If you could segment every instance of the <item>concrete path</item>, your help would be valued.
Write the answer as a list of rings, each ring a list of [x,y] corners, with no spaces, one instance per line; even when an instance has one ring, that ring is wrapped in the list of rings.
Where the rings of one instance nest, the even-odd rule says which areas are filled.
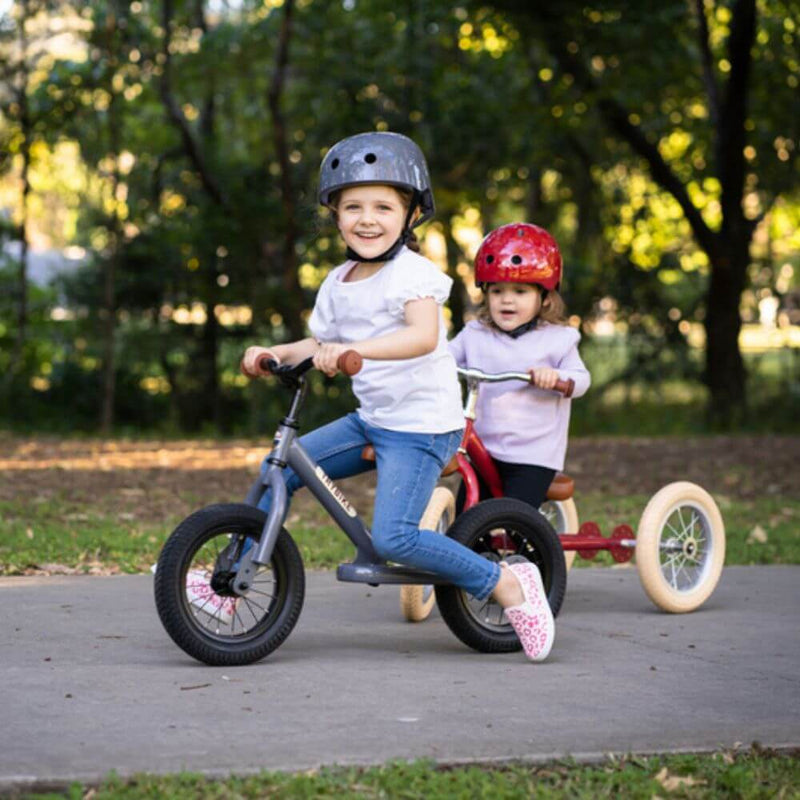
[[[426,756],[446,763],[514,759],[538,761],[571,755],[582,760],[610,753],[704,750],[759,742],[765,746],[800,746],[800,567],[743,567],[726,569],[718,589],[701,611],[677,617],[655,611],[643,593],[635,569],[603,568],[572,570],[552,656],[544,665],[528,664],[521,654],[490,656],[472,652],[454,639],[435,611],[428,622],[412,625],[400,619],[397,588],[338,584],[331,573],[310,573],[304,614],[287,642],[263,662],[245,668],[214,669],[193,662],[167,638],[154,611],[151,576],[0,578],[0,603],[5,621],[0,632],[0,788],[74,780],[94,781],[109,773],[198,771],[213,775],[273,769],[303,769],[325,764],[367,764]]]

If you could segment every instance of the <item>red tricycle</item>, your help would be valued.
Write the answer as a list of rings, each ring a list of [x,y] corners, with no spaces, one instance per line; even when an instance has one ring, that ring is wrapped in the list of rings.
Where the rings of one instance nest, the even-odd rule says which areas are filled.
[[[628,562],[635,554],[638,573],[645,592],[655,605],[667,612],[682,613],[695,610],[711,595],[721,576],[725,553],[725,531],[721,514],[713,498],[701,486],[684,481],[667,484],[652,496],[641,516],[636,534],[627,524],[618,525],[608,537],[603,536],[597,524],[589,521],[580,525],[574,498],[574,481],[567,474],[558,473],[550,486],[546,501],[539,510],[556,532],[564,552],[566,569],[570,568],[576,555],[591,560],[602,550],[608,551],[617,563]],[[460,473],[466,489],[464,512],[479,503],[478,475],[494,498],[503,498],[502,484],[494,463],[474,429],[480,383],[514,380],[532,382],[532,375],[521,372],[491,374],[475,369],[459,369],[459,374],[466,380],[465,429],[459,451],[441,475]],[[450,489],[440,486],[435,489],[419,527],[444,533],[455,520],[455,501]],[[407,585],[400,588],[401,610],[407,621],[420,621],[426,619],[435,604],[433,586]],[[460,600],[483,625],[507,626],[501,608],[491,600],[477,601],[463,591]],[[505,532],[498,529],[486,542],[485,557],[510,562],[525,558]],[[559,613],[564,591],[548,595],[553,613]],[[559,381],[555,389],[569,398],[573,389],[573,381]]]

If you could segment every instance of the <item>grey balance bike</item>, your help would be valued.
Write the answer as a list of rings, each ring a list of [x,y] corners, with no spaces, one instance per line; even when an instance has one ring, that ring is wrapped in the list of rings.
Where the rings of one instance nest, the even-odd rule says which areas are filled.
[[[281,365],[266,359],[261,364],[293,393],[288,412],[278,427],[266,466],[242,503],[211,505],[189,515],[169,536],[160,554],[155,575],[155,601],[162,624],[175,643],[193,658],[213,666],[245,665],[262,659],[284,642],[297,622],[304,602],[305,578],[301,553],[284,525],[290,504],[284,472],[289,466],[357,548],[353,562],[339,565],[336,576],[341,581],[381,585],[434,585],[441,615],[452,632],[464,643],[481,652],[510,652],[521,648],[510,626],[499,624],[486,600],[487,614],[476,613],[476,601],[464,591],[429,572],[384,562],[375,552],[368,527],[338,487],[303,448],[298,438],[299,418],[307,388],[306,373],[313,367],[311,358],[297,365]],[[492,499],[481,502],[458,517],[445,533],[488,559],[499,561],[512,552],[535,563],[541,571],[551,606],[559,607],[566,588],[564,554],[557,535],[545,518],[526,504],[513,499]],[[338,368],[350,376],[361,368],[361,356],[350,350],[340,357]],[[261,497],[269,489],[271,498],[269,514],[257,508]]]

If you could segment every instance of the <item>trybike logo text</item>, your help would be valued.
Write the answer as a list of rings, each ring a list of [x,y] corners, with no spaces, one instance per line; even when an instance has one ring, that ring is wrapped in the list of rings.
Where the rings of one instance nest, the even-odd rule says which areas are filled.
[[[321,467],[317,466],[315,472],[317,476],[325,486],[329,492],[349,516],[355,518],[357,515],[355,508],[349,503],[341,491],[324,471]]]

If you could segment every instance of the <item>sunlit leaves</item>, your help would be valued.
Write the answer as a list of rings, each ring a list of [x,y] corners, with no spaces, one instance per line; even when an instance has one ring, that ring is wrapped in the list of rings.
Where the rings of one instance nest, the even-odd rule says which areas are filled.
[[[612,250],[629,258],[632,263],[643,269],[654,269],[662,264],[667,253],[675,253],[678,263],[701,267],[702,261],[681,261],[681,257],[696,253],[697,247],[690,239],[688,227],[680,207],[672,197],[661,189],[646,173],[638,170],[630,170],[619,165],[614,169],[599,176],[604,193],[610,198],[621,195],[626,199],[616,204],[617,214],[606,230]]]

